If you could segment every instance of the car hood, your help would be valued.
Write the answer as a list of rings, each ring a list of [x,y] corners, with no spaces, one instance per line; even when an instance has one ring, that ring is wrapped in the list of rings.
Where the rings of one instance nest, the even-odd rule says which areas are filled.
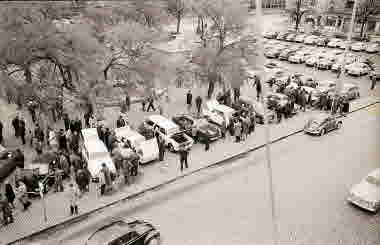
[[[365,181],[362,182],[356,185],[352,188],[350,192],[356,196],[366,201],[372,201],[370,202],[380,201],[380,187],[376,186],[373,184],[368,183]]]

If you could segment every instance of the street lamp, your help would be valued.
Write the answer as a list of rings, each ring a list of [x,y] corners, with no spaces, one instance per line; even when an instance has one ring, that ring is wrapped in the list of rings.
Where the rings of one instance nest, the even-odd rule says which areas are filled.
[[[271,163],[270,142],[271,142],[270,137],[270,129],[268,123],[268,119],[266,111],[266,107],[264,99],[266,94],[266,90],[265,86],[262,86],[262,103],[264,103],[264,124],[266,135],[266,145],[265,143],[267,160],[268,177],[270,197],[271,206],[271,210],[273,229],[273,245],[279,245],[278,238],[279,238],[278,233],[278,226],[276,214],[275,201],[273,186],[272,167]],[[259,63],[258,67],[262,72],[262,78],[264,78],[265,73],[264,62],[265,58],[264,57],[264,53],[262,35],[262,4],[262,0],[256,0],[256,28],[257,42],[258,50],[257,48],[259,58],[257,63]]]

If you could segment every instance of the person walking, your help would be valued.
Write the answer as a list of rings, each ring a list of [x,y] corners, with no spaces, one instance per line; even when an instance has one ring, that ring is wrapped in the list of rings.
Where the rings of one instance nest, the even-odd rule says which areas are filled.
[[[26,143],[25,137],[26,133],[26,128],[25,121],[21,118],[20,117],[19,126],[19,135],[22,141],[22,144],[25,145]]]
[[[63,129],[60,129],[58,139],[58,145],[60,150],[66,150],[66,151],[68,150],[67,143],[66,134],[65,134]],[[74,132],[76,132],[75,130]]]
[[[80,195],[80,193],[77,186],[73,183],[69,183],[69,187],[67,191],[67,197],[69,202],[70,210],[70,215],[78,214],[78,202]]]
[[[130,185],[130,181],[131,165],[130,161],[126,160],[128,159],[123,159],[122,166],[122,171],[124,179],[124,183],[127,185]]]
[[[374,74],[371,79],[371,90],[374,90],[376,85],[377,79],[376,81],[376,77]]]
[[[55,179],[55,192],[63,192],[64,190],[63,184],[62,171],[58,169],[55,169],[54,175]]]
[[[207,137],[204,137],[205,151],[209,151],[210,147],[210,141],[209,137],[205,136]]]
[[[8,200],[7,202],[6,197],[2,197],[4,196],[0,193],[0,209],[3,214],[4,225],[7,225],[14,222],[12,210],[11,205],[10,207]]]
[[[255,82],[257,97],[258,102],[259,100],[261,95],[262,89],[261,82],[258,76],[256,74],[255,76]]]
[[[131,99],[128,93],[126,91],[125,100],[126,110],[129,111],[130,111]]]
[[[343,107],[342,109],[344,118],[345,117],[347,117],[347,113],[349,113],[350,107],[349,101],[347,97],[345,96],[343,99]]]
[[[16,191],[18,198],[20,202],[23,206],[23,210],[26,211],[31,205],[31,203],[28,198],[26,185],[21,181],[19,180],[16,184]]]
[[[240,96],[240,89],[241,88],[237,87],[235,88],[234,89],[234,102],[236,103]]]
[[[147,112],[149,112],[151,108],[153,111],[157,111],[156,110],[153,103],[154,103],[153,95],[152,97],[151,95],[148,99],[148,103]]]
[[[189,91],[188,89],[188,92],[186,96],[186,100],[188,113],[191,113],[192,102],[192,98],[193,96],[190,89]]]
[[[12,121],[12,125],[14,129],[14,134],[17,139],[19,136],[19,129],[20,123],[19,118],[17,115]]]
[[[338,66],[337,75],[337,79],[339,79],[341,75],[342,71],[342,69],[341,65]]]
[[[164,160],[165,150],[165,145],[163,140],[160,136],[159,138],[158,144],[159,152],[159,161],[163,161]]]
[[[242,130],[241,124],[239,120],[238,119],[234,126],[234,132],[235,138],[235,142],[240,142],[241,138],[241,134]]]
[[[12,208],[15,208],[14,201],[16,197],[15,193],[11,184],[7,181],[5,183],[5,197],[6,197],[8,202]]]
[[[201,96],[198,95],[196,98],[195,103],[196,103],[197,115],[199,118],[200,116],[202,103],[202,99]]]
[[[65,130],[66,131],[70,129],[71,121],[67,113],[65,113],[63,117],[64,124]]]
[[[0,145],[4,144],[3,143],[3,127],[4,127],[2,122],[0,120]]]
[[[182,149],[178,152],[180,153],[180,158],[181,170],[182,172],[184,168],[188,168],[188,150]]]
[[[116,127],[119,128],[124,127],[125,126],[125,122],[122,117],[121,115],[120,115],[116,122]]]

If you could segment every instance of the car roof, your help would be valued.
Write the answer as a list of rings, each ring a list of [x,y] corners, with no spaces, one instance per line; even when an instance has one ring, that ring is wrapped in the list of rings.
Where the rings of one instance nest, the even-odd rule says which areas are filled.
[[[168,128],[178,128],[179,126],[167,118],[161,115],[151,115],[146,118],[150,120],[154,123],[163,127]]]
[[[92,139],[98,138],[98,133],[96,128],[85,128],[87,129],[82,129],[81,131],[83,138],[85,142],[88,141],[90,141]]]
[[[117,138],[121,138],[123,137],[127,139],[135,138],[136,139],[140,138],[144,138],[144,136],[140,134],[136,131],[132,130],[130,127],[126,126],[126,127],[115,128],[114,130]]]

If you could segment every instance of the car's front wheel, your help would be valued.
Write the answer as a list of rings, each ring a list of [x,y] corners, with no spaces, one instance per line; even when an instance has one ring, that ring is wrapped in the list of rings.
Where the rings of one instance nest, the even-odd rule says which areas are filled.
[[[161,243],[160,238],[159,236],[156,236],[152,238],[145,243],[143,244],[146,245],[159,245]]]
[[[324,130],[323,128],[320,132],[320,136],[323,136],[326,132],[325,128]]]

